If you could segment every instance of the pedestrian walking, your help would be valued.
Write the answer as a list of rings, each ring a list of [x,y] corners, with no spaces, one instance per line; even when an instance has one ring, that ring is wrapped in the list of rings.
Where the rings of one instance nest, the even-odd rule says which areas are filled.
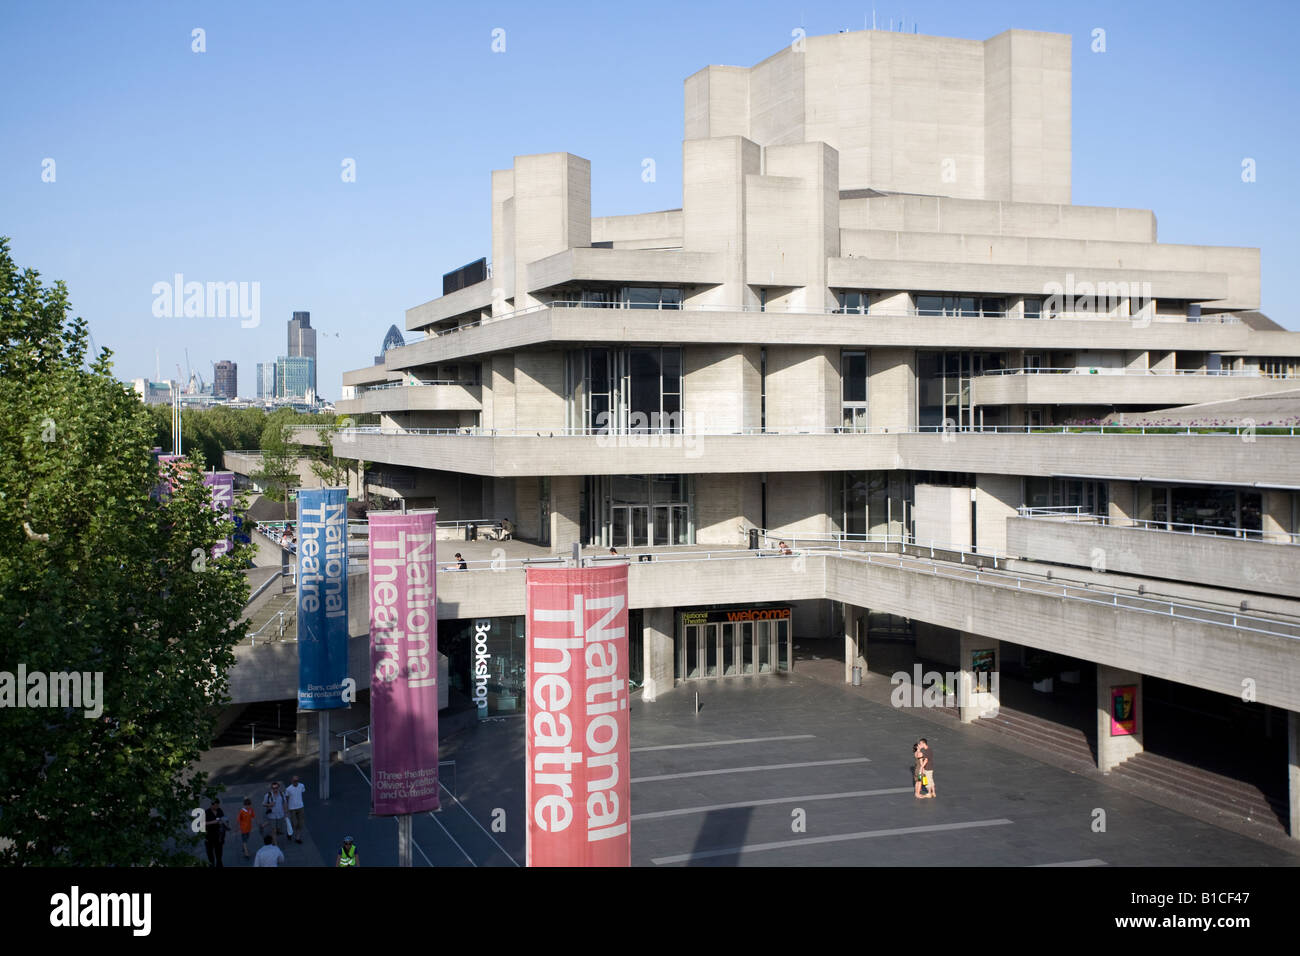
[[[286,817],[286,804],[280,782],[273,782],[264,797],[264,805],[266,813],[266,819],[263,825],[273,839],[278,836],[284,825]]]
[[[209,866],[216,867],[224,867],[223,857],[225,836],[229,828],[229,823],[224,814],[218,798],[213,798],[205,813],[205,845]]]
[[[264,839],[264,845],[260,848],[255,856],[253,864],[254,867],[277,867],[285,861],[283,853],[275,844],[271,834],[265,834]]]
[[[341,867],[354,867],[359,865],[359,860],[356,847],[351,836],[346,836],[340,849],[336,857],[336,866]]]
[[[297,843],[302,844],[302,833],[304,822],[304,801],[305,787],[297,776],[293,776],[290,785],[285,791],[291,824],[291,833]]]
[[[238,814],[238,824],[241,837],[242,853],[245,859],[250,859],[249,844],[256,817],[256,813],[250,798],[246,797]]]

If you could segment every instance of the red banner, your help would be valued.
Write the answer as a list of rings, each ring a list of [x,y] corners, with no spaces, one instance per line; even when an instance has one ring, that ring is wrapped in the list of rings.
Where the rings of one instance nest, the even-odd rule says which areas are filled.
[[[571,569],[529,568],[526,573],[527,745],[526,799],[528,816],[527,863],[531,866],[630,866],[630,765],[629,761],[627,564]]]

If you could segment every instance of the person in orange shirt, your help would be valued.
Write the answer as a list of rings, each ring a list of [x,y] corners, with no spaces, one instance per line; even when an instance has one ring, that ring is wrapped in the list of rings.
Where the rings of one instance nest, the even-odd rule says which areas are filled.
[[[246,797],[238,816],[238,822],[244,859],[249,857],[248,845],[256,816],[251,799]]]

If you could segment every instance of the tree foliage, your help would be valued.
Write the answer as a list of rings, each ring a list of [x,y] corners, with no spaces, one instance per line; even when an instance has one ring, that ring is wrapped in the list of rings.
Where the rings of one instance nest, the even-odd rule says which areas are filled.
[[[252,547],[238,543],[229,555],[211,559],[212,544],[233,534],[233,523],[211,510],[200,457],[171,469],[169,493],[159,494],[159,468],[149,451],[155,440],[154,420],[133,392],[114,379],[108,349],[87,363],[87,325],[71,311],[62,282],[44,288],[36,271],[18,269],[0,238],[0,672],[102,674],[102,714],[88,718],[83,708],[4,706],[0,718],[0,864],[115,865],[191,863],[191,812],[212,789],[192,764],[212,740],[214,706],[223,702],[234,646],[247,629],[238,620],[249,591],[243,573]]]

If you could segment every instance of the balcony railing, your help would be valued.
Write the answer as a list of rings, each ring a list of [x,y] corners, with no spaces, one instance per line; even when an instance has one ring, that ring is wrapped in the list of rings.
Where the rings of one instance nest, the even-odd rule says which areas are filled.
[[[1279,544],[1300,544],[1300,533],[1272,532],[1226,525],[1206,525],[1193,523],[1136,519],[1091,513],[1082,507],[1020,507],[1018,516],[1034,519],[1115,527],[1149,531],[1217,537],[1226,537]]]
[[[781,430],[752,428],[740,429],[668,429],[616,432],[605,429],[572,427],[502,428],[467,426],[436,428],[404,428],[377,426],[361,426],[333,429],[336,434],[401,436],[520,437],[532,438],[589,437],[608,439],[663,437],[690,438],[695,437],[825,435],[940,434],[946,436],[982,434],[998,435],[1019,434],[1050,435],[1177,435],[1275,437],[1296,437],[1300,425],[1253,426],[1114,425],[995,425],[951,427],[941,425],[906,428],[845,426],[803,427]]]
[[[1157,319],[1153,316],[1115,316],[1093,312],[1058,312],[1054,314],[1006,312],[953,313],[935,310],[897,309],[864,312],[851,308],[761,306],[750,304],[657,304],[619,301],[581,300],[555,300],[494,316],[488,323],[553,309],[582,309],[767,313],[781,315],[856,315],[866,319],[933,318],[970,319],[1007,319],[1021,321],[1064,321],[1141,322],[1145,325]],[[1181,321],[1187,324],[1241,324],[1241,319],[1234,314],[1202,316],[1195,320],[1185,317],[1173,317],[1171,324]],[[433,332],[434,336],[445,336],[484,325],[482,319]]]
[[[1262,372],[1256,368],[1205,370],[1173,369],[1134,369],[1094,366],[1078,366],[1053,368],[1043,367],[992,369],[982,371],[979,376],[1032,375],[1057,375],[1064,374],[1087,375],[1154,376],[1166,375],[1185,376],[1215,376],[1284,379],[1300,378],[1300,374]]]
[[[433,386],[449,386],[476,387],[481,383],[472,381],[440,380],[417,380],[406,382],[391,382],[373,386],[355,386],[355,397],[359,397],[363,394],[370,392],[398,388]]]

